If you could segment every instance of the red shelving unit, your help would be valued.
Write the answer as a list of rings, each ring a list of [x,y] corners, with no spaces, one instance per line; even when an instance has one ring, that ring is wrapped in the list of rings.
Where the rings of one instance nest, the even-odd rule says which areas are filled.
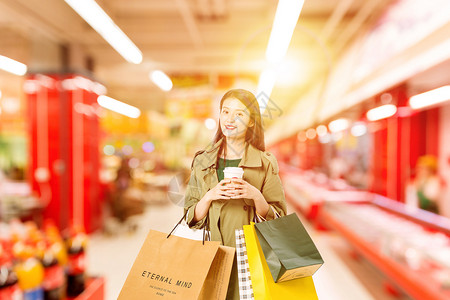
[[[101,227],[101,208],[99,172],[100,164],[100,155],[99,146],[100,134],[99,119],[97,112],[99,106],[96,102],[98,95],[98,83],[84,76],[67,74],[29,74],[24,86],[27,97],[28,119],[29,155],[30,162],[28,179],[32,191],[39,196],[40,200],[45,207],[43,214],[44,219],[52,219],[61,230],[68,228],[73,224],[82,225],[89,233]]]
[[[74,298],[68,298],[68,300],[103,300],[104,298],[104,290],[105,282],[103,277],[98,277],[94,278],[89,278],[86,283],[86,288],[83,293],[78,296]]]

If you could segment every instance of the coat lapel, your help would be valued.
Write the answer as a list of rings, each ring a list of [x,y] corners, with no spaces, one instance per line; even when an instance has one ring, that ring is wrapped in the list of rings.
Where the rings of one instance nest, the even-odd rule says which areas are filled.
[[[243,157],[240,163],[239,162],[239,167],[261,167],[262,165],[260,151],[250,144],[247,144],[247,145],[244,152]]]
[[[202,161],[203,171],[206,171],[205,176],[204,174],[203,179],[208,189],[208,190],[213,188],[214,187],[218,184],[218,180],[216,172],[216,167],[215,165],[219,148],[220,144],[223,140],[219,140],[218,142],[214,144],[211,148],[205,151],[204,160]]]
[[[204,175],[203,179],[205,183],[208,188],[208,190],[213,188],[214,187],[218,184],[218,180],[216,172],[216,170],[214,167],[210,167],[207,171],[208,172]]]

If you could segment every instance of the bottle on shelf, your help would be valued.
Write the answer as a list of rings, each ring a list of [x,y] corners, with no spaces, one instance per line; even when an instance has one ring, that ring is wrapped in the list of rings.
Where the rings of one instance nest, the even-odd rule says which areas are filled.
[[[44,277],[44,268],[42,264],[39,260],[34,257],[30,257],[18,263],[15,267],[15,271],[17,275],[20,289],[23,291],[24,300],[44,300],[44,293],[42,285]]]
[[[13,254],[16,261],[14,267],[14,269],[17,275],[19,286],[23,293],[23,300],[44,300],[44,292],[42,287],[44,276],[44,268],[39,258],[40,254],[42,251],[41,247],[43,238],[43,234],[37,229],[36,225],[30,222],[22,224],[14,224],[12,235],[14,244],[13,248]]]
[[[66,282],[65,273],[63,268],[58,262],[57,258],[51,250],[51,244],[48,244],[46,251],[42,259],[42,263],[44,268],[44,277],[42,286],[44,291],[44,300],[61,300],[65,299],[66,295]]]
[[[17,277],[13,269],[12,258],[12,254],[6,249],[9,248],[5,246],[6,242],[0,240],[0,299],[19,300],[23,300],[23,295],[19,287]]]
[[[85,251],[87,243],[87,236],[84,230],[80,227],[74,227],[70,236],[67,240],[68,257],[67,280],[67,294],[69,297],[73,297],[77,296],[83,292],[85,288],[85,274],[86,266],[85,259]]]

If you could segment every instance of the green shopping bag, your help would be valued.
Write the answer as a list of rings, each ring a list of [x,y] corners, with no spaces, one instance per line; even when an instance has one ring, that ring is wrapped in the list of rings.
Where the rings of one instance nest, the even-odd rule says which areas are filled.
[[[255,300],[318,300],[314,284],[312,277],[306,277],[279,283],[275,283],[271,275],[260,246],[255,231],[254,223],[250,225],[245,225],[243,226],[248,259],[254,297]]]
[[[323,260],[312,240],[299,219],[295,213],[272,220],[255,224],[256,233],[266,261],[275,282],[281,282],[304,277],[312,276],[320,267],[323,263]]]

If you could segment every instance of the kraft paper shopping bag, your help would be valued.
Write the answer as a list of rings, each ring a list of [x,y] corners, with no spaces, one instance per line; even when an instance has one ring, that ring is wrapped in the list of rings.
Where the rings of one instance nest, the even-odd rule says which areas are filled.
[[[255,300],[318,300],[314,284],[312,277],[306,277],[278,283],[275,283],[264,257],[263,253],[258,241],[253,222],[251,225],[243,225],[249,263],[253,291]]]
[[[219,246],[219,248],[214,259],[209,271],[198,299],[201,300],[225,300],[226,298],[229,282],[234,258],[235,252],[235,248],[231,247],[223,246]]]
[[[266,261],[275,282],[281,282],[304,277],[312,276],[323,264],[323,260],[314,243],[299,219],[297,215],[295,213],[272,220],[255,224],[256,233]]]
[[[117,300],[157,299],[198,299],[208,273],[219,248],[219,242],[206,242],[196,241],[180,237],[174,236],[167,237],[167,234],[152,230],[151,229],[131,269]]]

